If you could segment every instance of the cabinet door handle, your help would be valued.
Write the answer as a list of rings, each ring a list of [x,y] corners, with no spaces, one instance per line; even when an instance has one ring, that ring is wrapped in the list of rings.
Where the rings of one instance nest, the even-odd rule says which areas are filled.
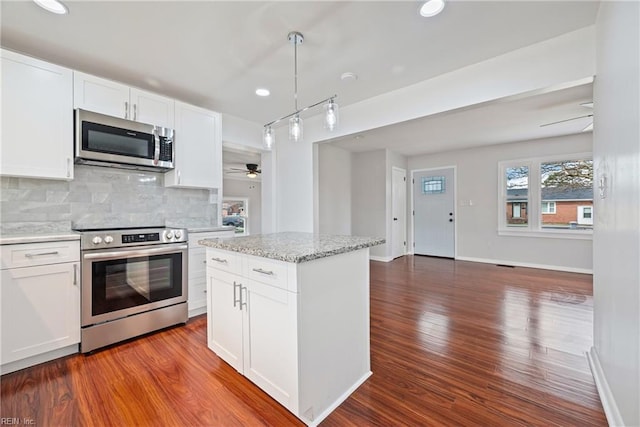
[[[77,277],[77,264],[74,264],[73,267],[73,285],[76,286],[77,286],[78,282]]]
[[[182,184],[181,183],[181,172],[179,171],[177,172],[178,180],[178,185]]]
[[[214,261],[221,263],[225,263],[225,264],[229,262],[225,259],[218,258],[216,257],[212,257],[214,258],[210,258]]]
[[[70,177],[71,167],[71,159],[69,158],[67,158],[67,170],[66,177],[68,178]]]
[[[240,310],[242,310],[242,307],[244,306],[246,307],[247,305],[247,301],[246,303],[247,297],[247,288],[240,285]],[[245,300],[243,303],[242,292],[243,288],[245,292]]]
[[[154,165],[157,165],[159,161],[160,149],[160,140],[157,128],[155,127],[154,127],[152,132],[154,140],[154,156],[153,161]],[[135,113],[135,108],[134,111]]]
[[[240,311],[242,306],[241,303],[241,298],[242,300],[241,293],[241,288],[242,288],[240,284],[237,284],[234,280],[233,285],[233,294],[234,302],[233,300],[234,306],[234,308],[237,307],[237,304],[240,303]],[[240,289],[240,298],[237,298],[236,288],[239,287]]]
[[[137,119],[137,104],[133,104],[133,120],[136,121]]]
[[[260,268],[254,268],[253,271],[255,271],[255,272],[267,275],[274,275],[274,273],[275,272],[271,271],[264,270]]]
[[[36,257],[38,256],[57,255],[60,253],[57,251],[50,251],[52,252],[34,253],[29,253],[25,254],[25,257],[30,258]]]
[[[126,100],[125,103],[125,111],[124,118],[127,119],[129,114],[129,104]]]

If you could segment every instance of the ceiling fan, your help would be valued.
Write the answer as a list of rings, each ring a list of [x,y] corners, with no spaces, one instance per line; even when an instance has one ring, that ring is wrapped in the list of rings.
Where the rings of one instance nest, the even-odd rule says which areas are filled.
[[[245,173],[248,178],[256,178],[259,173],[260,175],[261,171],[262,170],[258,169],[258,164],[249,163],[247,164],[246,165],[246,169],[230,168],[230,172],[228,173]]]
[[[593,118],[593,113],[580,116],[566,119],[553,122],[547,123],[540,125],[540,127],[544,127],[557,124],[571,121],[586,118]],[[593,120],[592,120],[587,126],[582,129],[582,132],[593,131]],[[580,106],[591,109],[593,109],[593,102],[586,102],[580,104]]]

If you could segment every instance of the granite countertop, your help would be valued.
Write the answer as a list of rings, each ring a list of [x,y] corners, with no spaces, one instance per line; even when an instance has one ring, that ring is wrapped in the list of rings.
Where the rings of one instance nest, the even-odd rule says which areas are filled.
[[[294,232],[284,232],[271,234],[235,237],[226,239],[204,239],[197,242],[204,246],[288,262],[299,263],[330,256],[353,251],[385,243],[385,238],[379,238],[337,235],[322,235],[310,233]]]
[[[80,240],[80,234],[72,231],[64,232],[31,233],[12,233],[0,235],[0,245],[49,242],[56,241]]]

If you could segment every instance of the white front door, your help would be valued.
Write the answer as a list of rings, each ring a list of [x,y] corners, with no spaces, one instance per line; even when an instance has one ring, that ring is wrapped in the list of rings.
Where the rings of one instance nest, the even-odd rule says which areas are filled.
[[[593,206],[577,206],[578,212],[577,216],[578,224],[585,225],[593,225]]]
[[[406,254],[406,170],[393,167],[392,172],[392,249],[392,257],[397,258]]]
[[[455,254],[455,200],[454,196],[455,182],[454,167],[434,170],[422,171],[414,171],[413,177],[414,225],[414,253],[418,255],[425,255],[454,258]]]

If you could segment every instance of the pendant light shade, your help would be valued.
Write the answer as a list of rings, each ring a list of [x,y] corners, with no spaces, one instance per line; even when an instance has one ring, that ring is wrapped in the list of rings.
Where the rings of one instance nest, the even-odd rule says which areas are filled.
[[[264,149],[269,150],[271,150],[274,144],[275,140],[275,136],[273,128],[270,126],[268,126],[264,128],[263,135],[263,145]]]
[[[289,139],[297,142],[303,140],[303,123],[298,114],[289,119]]]
[[[326,130],[333,131],[337,126],[339,121],[338,110],[338,105],[332,97],[324,106],[325,115],[324,126]]]
[[[268,123],[264,125],[263,136],[263,145],[265,149],[270,150],[273,146],[275,142],[275,137],[272,126],[286,119],[289,119],[289,139],[293,141],[298,142],[303,139],[303,122],[300,117],[300,113],[323,104],[325,113],[324,122],[324,128],[332,131],[338,126],[338,106],[334,101],[337,95],[334,95],[316,103],[303,108],[298,108],[298,86],[297,51],[297,47],[303,43],[304,37],[301,33],[294,31],[288,34],[287,38],[294,47],[294,112]]]

